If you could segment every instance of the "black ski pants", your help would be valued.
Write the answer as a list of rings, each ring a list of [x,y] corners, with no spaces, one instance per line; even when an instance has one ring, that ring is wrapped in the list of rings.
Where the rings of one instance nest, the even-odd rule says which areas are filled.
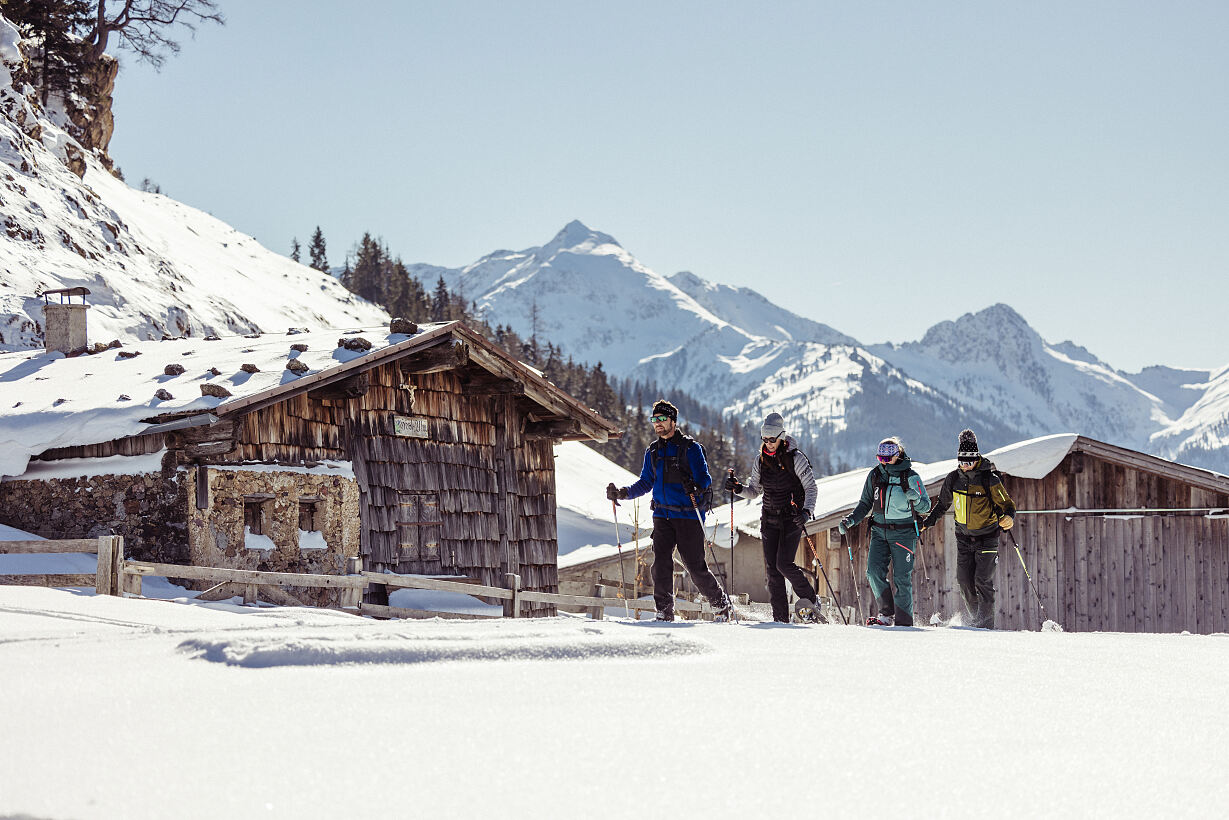
[[[983,535],[956,534],[957,544],[957,580],[965,605],[967,622],[969,626],[993,629],[995,620],[995,588],[994,584],[999,544],[999,530]]]
[[[674,613],[673,586],[673,553],[676,548],[684,565],[696,586],[714,608],[724,605],[725,595],[719,582],[706,563],[704,555],[704,531],[699,519],[653,517],[654,527],[652,536],[654,555],[652,571],[655,605],[658,612]]]
[[[790,616],[786,588],[787,578],[797,597],[815,602],[816,591],[802,570],[794,561],[802,533],[801,528],[790,519],[778,520],[764,518],[761,522],[761,532],[766,572],[766,584],[770,599],[774,620],[778,622],[790,622]]]

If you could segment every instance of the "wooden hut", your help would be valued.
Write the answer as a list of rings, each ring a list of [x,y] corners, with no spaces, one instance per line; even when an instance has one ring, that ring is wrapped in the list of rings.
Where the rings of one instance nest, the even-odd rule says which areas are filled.
[[[257,358],[270,338],[148,343],[139,352],[189,363],[189,367],[168,365],[159,382],[179,393],[181,381],[200,382],[204,396],[179,409],[150,413],[125,436],[94,442],[86,430],[73,432],[72,444],[36,453],[26,473],[0,483],[0,521],[49,537],[89,537],[98,531],[125,534],[131,553],[210,566],[284,571],[343,572],[348,557],[359,555],[366,570],[469,577],[483,584],[502,586],[507,572],[521,575],[523,589],[557,590],[553,443],[562,440],[605,440],[617,434],[616,427],[468,328],[451,321],[440,325],[344,334],[333,347],[338,331],[299,334],[276,345],[274,368],[247,363],[194,375],[192,364]],[[103,502],[56,521],[37,515],[36,508],[81,495],[84,478],[39,478],[50,462],[158,454],[155,475],[138,470],[93,477],[89,496]],[[108,376],[134,396],[150,376],[119,360],[106,366]],[[42,379],[62,374],[62,389],[69,398],[80,361],[50,361]],[[253,388],[243,376],[259,373],[265,381]]]
[[[1064,434],[1017,444],[986,455],[998,466],[1018,510],[1013,534],[1038,592],[1035,596],[1010,538],[1002,535],[998,562],[996,627],[1004,629],[1039,629],[1044,615],[1070,631],[1174,632],[1211,633],[1229,631],[1229,477],[1080,436]],[[820,482],[820,517],[807,527],[826,557],[829,576],[842,602],[849,605],[858,589],[863,613],[873,604],[865,576],[868,537],[864,523],[842,540],[835,526],[856,505],[866,471],[857,471]],[[924,625],[935,615],[944,620],[962,611],[955,578],[956,552],[954,521],[949,511],[942,526],[924,534],[914,570],[915,620]],[[930,495],[937,496],[944,477],[956,464],[952,461],[918,467]],[[851,574],[848,547],[852,547],[854,569]],[[810,561],[802,547],[798,562]]]

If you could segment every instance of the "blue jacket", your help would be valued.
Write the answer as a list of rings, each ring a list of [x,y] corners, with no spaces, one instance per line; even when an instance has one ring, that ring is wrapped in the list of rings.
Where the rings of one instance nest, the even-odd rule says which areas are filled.
[[[669,440],[658,439],[646,451],[639,480],[627,488],[629,498],[635,498],[652,491],[653,501],[653,517],[696,519],[696,512],[681,483],[681,471],[675,465],[683,450],[684,436],[678,430]],[[702,445],[692,439],[684,454],[690,474],[698,489],[703,491],[710,487],[712,482]],[[705,513],[701,512],[700,521]]]

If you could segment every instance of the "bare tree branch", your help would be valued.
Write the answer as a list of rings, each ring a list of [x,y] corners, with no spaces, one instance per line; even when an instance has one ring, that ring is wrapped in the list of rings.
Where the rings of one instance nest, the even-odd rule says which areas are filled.
[[[91,46],[91,58],[97,61],[106,50],[114,33],[118,41],[118,47],[127,49],[137,54],[138,59],[149,63],[157,69],[163,65],[167,56],[180,53],[180,45],[171,33],[176,25],[184,27],[194,36],[198,25],[204,21],[224,25],[225,19],[218,10],[216,0],[124,0],[112,17],[107,14],[108,0],[97,0],[97,13],[93,30],[84,37]]]

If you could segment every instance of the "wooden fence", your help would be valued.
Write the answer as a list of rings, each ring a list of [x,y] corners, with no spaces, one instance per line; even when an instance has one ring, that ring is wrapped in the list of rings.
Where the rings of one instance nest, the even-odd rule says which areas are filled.
[[[0,584],[54,587],[94,587],[98,594],[120,595],[119,570],[123,554],[123,538],[119,536],[101,536],[94,539],[0,541],[0,554],[52,554],[75,553],[95,554],[97,558],[97,568],[95,573],[68,573],[14,574],[0,575]]]
[[[359,572],[357,558],[349,559],[348,575],[271,572],[160,563],[123,559],[123,537],[104,536],[94,539],[19,541],[0,541],[0,553],[90,553],[98,556],[96,573],[0,575],[0,584],[70,587],[94,586],[98,594],[141,596],[143,576],[193,579],[216,584],[208,592],[228,584],[241,588],[244,603],[258,602],[261,589],[291,587],[341,589],[339,607],[366,615],[385,618],[418,618],[473,619],[521,616],[522,603],[542,603],[583,609],[596,619],[602,619],[605,607],[623,607],[632,612],[655,610],[653,600],[629,599],[602,595],[605,588],[622,586],[616,582],[597,583],[592,597],[523,590],[519,574],[505,575],[506,588],[487,586],[464,580]],[[504,601],[503,615],[465,614],[402,608],[364,603],[361,599],[365,590],[372,585],[459,593]],[[709,604],[677,600],[674,609],[686,617],[711,619],[714,613]]]

